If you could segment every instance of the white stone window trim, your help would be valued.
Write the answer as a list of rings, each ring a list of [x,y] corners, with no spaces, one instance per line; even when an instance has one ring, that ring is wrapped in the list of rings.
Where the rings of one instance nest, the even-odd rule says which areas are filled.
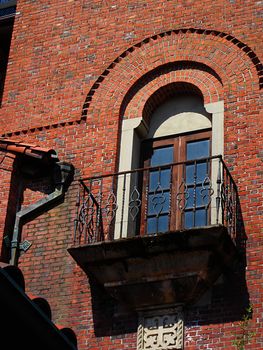
[[[140,151],[140,143],[147,135],[148,131],[148,127],[142,117],[138,117],[130,119],[125,119],[125,116],[122,122],[120,151],[119,172],[132,170],[139,167]],[[206,111],[211,114],[212,138],[212,147],[211,156],[220,155],[224,155],[224,102],[221,101],[209,103],[204,105]],[[129,231],[128,228],[131,223],[128,219],[128,205],[126,205],[124,209],[124,213],[121,214],[120,210],[117,210],[116,215],[115,231],[114,238],[116,239],[120,238],[120,227],[122,224],[122,238],[126,238]],[[216,224],[216,190],[212,196],[211,205],[211,224]],[[211,180],[215,187],[218,169],[218,161],[214,160],[212,163],[212,173]],[[123,200],[122,195],[122,190],[117,190],[117,203],[122,203]],[[130,188],[131,178],[130,180],[129,175],[126,179],[126,188]],[[129,198],[130,194],[128,190],[125,195],[125,203],[129,203]],[[122,180],[119,178],[118,189],[122,189]],[[182,132],[186,132],[189,130],[182,130]],[[192,127],[190,131],[194,131]]]

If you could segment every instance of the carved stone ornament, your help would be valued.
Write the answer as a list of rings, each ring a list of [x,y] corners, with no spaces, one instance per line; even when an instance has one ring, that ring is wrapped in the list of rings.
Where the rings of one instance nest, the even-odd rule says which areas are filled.
[[[172,350],[183,349],[183,320],[181,308],[176,309],[156,310],[155,311],[147,312],[140,315],[137,338],[137,350]]]

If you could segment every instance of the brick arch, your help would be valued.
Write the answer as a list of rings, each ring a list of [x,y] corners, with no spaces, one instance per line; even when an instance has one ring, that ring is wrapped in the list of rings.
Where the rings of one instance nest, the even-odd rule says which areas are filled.
[[[223,87],[219,77],[208,67],[205,68],[192,62],[186,65],[185,62],[178,62],[175,66],[168,69],[162,66],[158,68],[158,72],[149,72],[147,80],[144,75],[130,89],[123,100],[120,110],[121,117],[130,118],[143,115],[147,107],[146,102],[152,95],[156,95],[156,92],[162,89],[163,93],[163,98],[171,92],[172,94],[179,89],[184,90],[188,86],[194,86],[193,89],[199,90],[205,104],[218,101],[223,99]],[[167,88],[168,85],[171,88]]]
[[[152,115],[156,109],[166,101],[176,95],[191,96],[196,95],[200,97],[204,101],[204,97],[202,91],[195,85],[191,83],[183,81],[173,82],[162,86],[154,91],[153,93],[149,92],[149,96],[147,100],[143,103],[143,110],[139,109],[140,116],[141,114],[143,119],[149,126]]]
[[[191,70],[193,74],[187,78],[191,84],[195,78],[195,84],[202,91],[204,96],[208,96],[204,87],[198,86],[198,80],[193,71],[196,66],[195,73],[210,79],[210,88],[213,81],[217,87],[218,95],[223,97],[227,111],[226,118],[228,128],[231,123],[230,119],[231,101],[239,99],[239,103],[247,104],[246,96],[258,95],[258,77],[256,67],[246,53],[232,41],[222,35],[205,32],[183,30],[167,32],[149,38],[127,50],[110,65],[97,80],[88,94],[81,119],[86,121],[90,134],[89,145],[90,149],[96,149],[96,156],[102,163],[95,169],[86,169],[85,176],[96,173],[117,171],[120,145],[121,128],[122,116],[126,117],[121,110],[130,90],[136,85],[136,98],[140,98],[138,92],[143,90],[143,84],[142,77],[157,78],[163,74],[163,67],[182,65],[183,69],[177,69],[175,74],[185,74],[181,70]],[[127,99],[127,106],[134,97]],[[141,99],[141,108],[143,108],[143,99]]]
[[[233,90],[238,93],[238,87],[244,90],[253,91],[259,87],[263,87],[262,65],[253,50],[236,38],[226,33],[210,30],[189,28],[164,32],[145,39],[139,43],[129,48],[116,58],[99,77],[90,90],[83,107],[83,116],[87,115],[88,110],[98,109],[98,102],[103,100],[107,103],[107,108],[119,107],[128,87],[132,86],[143,75],[161,65],[179,61],[193,61],[211,68],[220,78],[223,83],[225,92]]]

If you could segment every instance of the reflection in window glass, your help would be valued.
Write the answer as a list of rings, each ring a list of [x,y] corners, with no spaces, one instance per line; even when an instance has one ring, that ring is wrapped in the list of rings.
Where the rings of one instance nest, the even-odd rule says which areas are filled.
[[[157,233],[166,232],[168,231],[168,216],[161,216],[158,218],[154,217],[150,218],[148,218],[147,223],[147,233],[149,234],[153,234]]]
[[[171,163],[173,162],[173,148],[171,145],[170,147],[166,147],[155,149],[154,148],[153,153],[151,159],[151,166],[159,166]]]
[[[195,141],[189,142],[187,144],[187,160],[192,160],[199,159],[205,157],[209,157],[209,140],[203,140],[199,141]]]
[[[149,190],[152,191],[154,191],[157,187],[159,183],[163,190],[168,189],[169,189],[170,185],[170,182],[171,170],[169,167],[168,169],[164,169],[150,172],[150,186]]]
[[[169,199],[170,193],[168,192],[156,192],[158,193],[151,194],[149,195],[148,204],[148,215],[155,215],[157,216],[161,214],[168,213],[169,211]]]
[[[208,169],[207,168],[207,162],[201,162],[203,163],[191,164],[186,166],[186,183],[189,184],[189,185],[194,183],[194,179],[197,183],[202,183],[205,178],[207,174]],[[196,179],[195,177],[196,175]]]
[[[171,168],[169,167],[165,169],[160,169],[151,171],[149,177],[149,192],[148,199],[147,222],[147,233],[150,234],[168,231],[169,218],[170,194]],[[170,147],[166,147],[155,149],[153,151],[150,164],[152,166],[162,166],[173,162],[173,148],[171,145]]]
[[[185,178],[188,190],[189,197],[188,197],[186,205],[186,211],[184,217],[184,221],[185,228],[189,228],[199,226],[203,226],[207,225],[208,219],[207,210],[207,206],[209,202],[209,196],[207,191],[203,185],[205,179],[208,175],[209,171],[208,167],[208,163],[205,159],[204,161],[195,162],[191,164],[186,165],[185,174]],[[187,143],[186,152],[187,160],[196,160],[204,158],[209,157],[210,153],[210,140],[199,140]]]
[[[198,209],[195,211],[186,211],[185,214],[185,227],[186,229],[194,227],[205,226],[207,225],[207,210],[205,209]]]

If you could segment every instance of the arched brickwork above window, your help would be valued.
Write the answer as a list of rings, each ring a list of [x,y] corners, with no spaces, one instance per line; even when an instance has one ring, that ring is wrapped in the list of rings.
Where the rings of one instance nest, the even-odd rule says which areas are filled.
[[[177,91],[188,92],[189,87],[191,86],[195,93],[198,90],[203,99],[205,104],[207,103],[216,102],[223,99],[223,90],[222,83],[219,76],[211,69],[205,65],[192,62],[179,61],[175,63],[163,65],[149,72],[140,78],[128,91],[123,100],[120,110],[121,117],[130,118],[141,116],[145,108],[145,104],[151,95],[156,96],[157,90],[159,96],[157,100],[161,98],[169,97],[169,93],[173,94]],[[170,89],[166,87],[170,85]],[[160,91],[162,92],[160,96]]]
[[[174,64],[179,61],[191,62],[208,67],[217,75],[222,82],[225,94],[234,93],[237,95],[242,91],[251,92],[257,91],[262,85],[262,65],[254,52],[248,46],[232,36],[225,33],[209,30],[195,29],[191,29],[174,30],[152,36],[129,48],[113,61],[97,80],[94,84],[87,96],[86,101],[83,107],[83,117],[88,114],[88,109],[90,113],[103,109],[118,111],[127,92],[141,77],[163,65],[168,64]]]
[[[245,101],[243,96],[257,94],[263,86],[263,66],[254,51],[247,45],[231,35],[214,30],[187,28],[167,31],[147,38],[129,48],[116,58],[103,72],[97,79],[89,91],[84,102],[80,118],[64,121],[58,121],[52,124],[37,126],[22,130],[10,132],[0,135],[5,137],[39,131],[68,126],[84,122],[91,116],[94,123],[96,117],[109,119],[109,114],[117,120],[123,113],[132,97],[129,94],[132,88],[142,82],[141,78],[147,76],[151,71],[156,72],[169,65],[174,66],[185,62],[185,72],[176,71],[179,77],[172,81],[186,81],[194,84],[202,90],[206,102],[209,101],[208,96],[200,86],[200,78],[195,75],[207,72],[206,78],[202,79],[204,87],[207,78],[217,84],[217,94],[222,94],[226,102],[225,96]],[[197,69],[191,76],[185,74],[187,65],[195,64]],[[210,101],[217,101],[215,94]],[[186,80],[182,79],[183,73]]]
[[[190,96],[195,95],[199,95],[203,100],[203,95],[201,91],[194,85],[187,83],[179,82],[177,83],[171,83],[167,85],[163,86],[154,92],[147,100],[143,108],[142,114],[142,118],[149,124],[151,116],[155,110],[167,100],[177,95],[181,95],[185,96],[190,95]]]

